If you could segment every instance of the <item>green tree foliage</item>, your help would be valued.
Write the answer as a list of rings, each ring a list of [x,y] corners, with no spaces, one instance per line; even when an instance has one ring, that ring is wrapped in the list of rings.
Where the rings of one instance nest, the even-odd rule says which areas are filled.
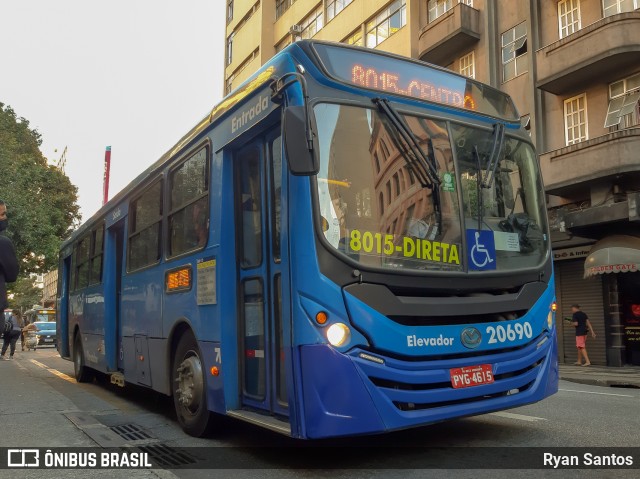
[[[77,203],[77,189],[61,171],[47,163],[39,148],[42,142],[41,134],[31,127],[26,119],[17,117],[13,109],[0,102],[0,197],[7,205],[9,220],[9,226],[6,233],[14,242],[21,269],[21,277],[33,272],[43,273],[56,267],[60,243],[73,229],[78,223],[80,218],[79,207]]]
[[[25,311],[31,309],[34,304],[41,304],[43,291],[41,289],[34,286],[33,278],[26,276],[21,276],[15,283],[11,285],[11,290],[13,297],[10,302],[10,307],[13,309],[19,309],[24,312]]]

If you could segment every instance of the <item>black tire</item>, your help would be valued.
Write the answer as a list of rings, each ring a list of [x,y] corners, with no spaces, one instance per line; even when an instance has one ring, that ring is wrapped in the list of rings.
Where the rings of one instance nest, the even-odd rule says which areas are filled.
[[[83,351],[82,342],[80,335],[81,334],[77,334],[74,343],[73,355],[74,359],[74,376],[78,383],[88,382],[92,380],[92,374],[90,370],[85,363]]]
[[[202,357],[195,339],[191,332],[186,332],[180,339],[175,353],[172,367],[171,382],[173,393],[173,401],[178,421],[185,433],[195,437],[201,437],[207,435],[214,426],[215,415],[208,410],[207,405],[206,380],[202,362]]]

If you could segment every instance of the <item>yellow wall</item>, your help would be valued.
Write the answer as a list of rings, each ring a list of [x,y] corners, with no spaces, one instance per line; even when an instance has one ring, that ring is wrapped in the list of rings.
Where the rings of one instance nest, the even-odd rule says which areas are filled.
[[[261,22],[260,15],[256,12],[243,27],[236,32],[233,41],[233,46],[232,63],[227,68],[227,72],[234,72],[256,48],[260,44],[261,36]]]

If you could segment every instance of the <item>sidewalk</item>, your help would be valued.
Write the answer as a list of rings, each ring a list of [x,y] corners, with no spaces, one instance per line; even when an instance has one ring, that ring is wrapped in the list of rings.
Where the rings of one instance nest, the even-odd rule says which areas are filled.
[[[640,366],[609,367],[593,365],[586,367],[571,365],[559,364],[559,371],[560,379],[576,383],[595,385],[599,386],[640,388]]]

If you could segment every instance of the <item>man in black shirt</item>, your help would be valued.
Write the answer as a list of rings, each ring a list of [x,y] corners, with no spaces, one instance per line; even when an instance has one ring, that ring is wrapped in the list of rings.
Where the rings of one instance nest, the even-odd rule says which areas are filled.
[[[0,314],[8,307],[6,284],[8,282],[15,282],[19,271],[19,267],[12,241],[4,235],[0,234]],[[6,204],[0,199],[0,233],[6,229],[8,222]],[[1,327],[0,331],[4,331],[4,314],[2,314],[0,319]]]
[[[573,314],[572,317],[572,325],[576,328],[575,332],[576,338],[576,345],[578,352],[578,359],[575,365],[589,366],[591,364],[586,349],[586,340],[588,332],[590,331],[593,338],[595,339],[596,335],[587,315],[579,309],[581,308],[577,303],[571,306]],[[582,358],[584,358],[584,362],[582,362]]]

